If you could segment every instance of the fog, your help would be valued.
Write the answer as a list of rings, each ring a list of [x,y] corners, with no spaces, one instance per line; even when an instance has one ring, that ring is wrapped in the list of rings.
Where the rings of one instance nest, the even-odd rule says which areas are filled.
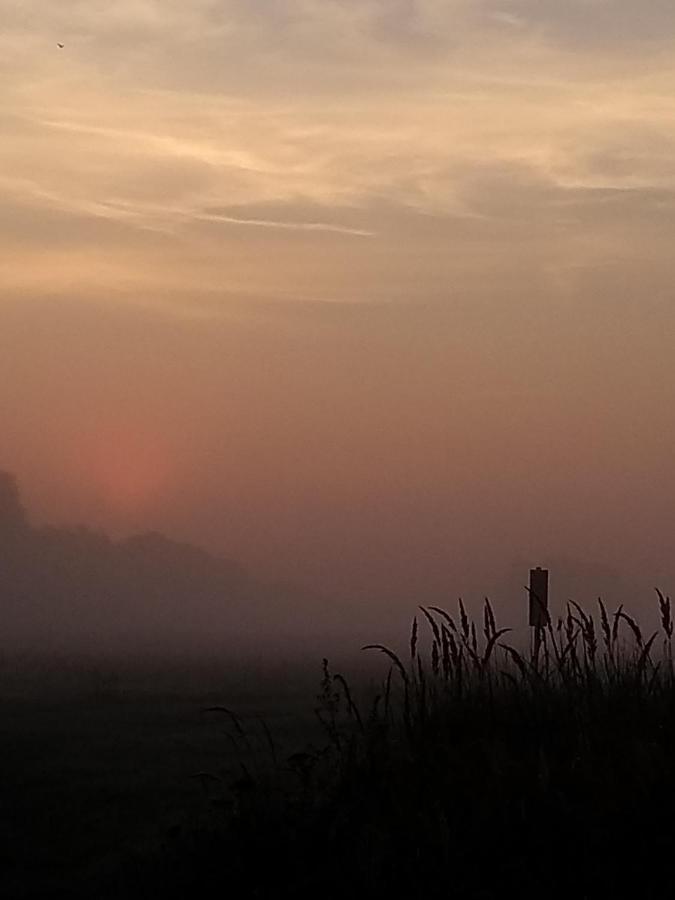
[[[402,642],[418,604],[454,608],[460,595],[474,612],[489,595],[502,622],[518,628],[525,620],[527,570],[538,564],[551,569],[551,603],[556,614],[570,597],[589,606],[601,593],[610,606],[622,602],[641,617],[654,608],[653,587],[672,590],[675,492],[670,474],[674,430],[670,352],[670,307],[664,301],[635,301],[617,290],[617,297],[542,305],[534,299],[372,304],[249,303],[185,314],[101,299],[93,301],[6,300],[0,307],[4,468],[17,477],[26,514],[18,588],[3,574],[4,641],[17,647],[122,649],[135,653],[248,653],[321,656],[374,641]]]
[[[237,645],[349,646],[404,633],[418,604],[453,606],[461,595],[472,610],[489,594],[504,621],[522,622],[527,570],[548,565],[557,610],[571,597],[590,605],[598,594],[647,616],[655,584],[669,591],[675,582],[673,300],[673,4],[652,2],[648,16],[633,3],[370,0],[248,2],[149,0],[99,4],[11,0],[0,40],[0,413],[0,467],[16,476],[32,530],[24,554],[31,576],[29,600],[14,603],[7,639],[21,645],[95,643],[133,647]]]
[[[19,478],[23,515],[15,489],[4,494],[3,642],[14,649],[155,655],[324,655],[378,641],[402,642],[419,603],[454,608],[460,595],[473,612],[488,595],[502,623],[521,628],[525,620],[527,572],[534,564],[550,567],[553,612],[570,597],[588,605],[600,595],[643,616],[653,607],[653,587],[671,587],[673,485],[668,480],[673,425],[669,402],[667,309],[654,302],[648,313],[624,299],[623,304],[542,308],[523,300],[519,312],[500,303],[283,306],[260,303],[227,316],[220,313],[188,317],[110,303],[5,303],[0,310],[4,348],[0,391],[10,428],[5,435],[5,467]]]

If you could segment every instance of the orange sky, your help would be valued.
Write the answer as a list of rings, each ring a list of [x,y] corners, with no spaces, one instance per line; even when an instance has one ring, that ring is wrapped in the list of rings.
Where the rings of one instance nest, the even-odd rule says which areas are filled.
[[[613,569],[630,584],[675,583],[673,450],[675,442],[673,335],[675,6],[658,0],[645,7],[625,0],[517,0],[275,0],[121,0],[113,5],[81,0],[4,0],[0,55],[0,464],[20,476],[29,507],[40,520],[83,520],[119,533],[154,527],[223,551],[263,573],[402,602],[416,590],[489,590],[512,565],[577,560],[581,566]]]

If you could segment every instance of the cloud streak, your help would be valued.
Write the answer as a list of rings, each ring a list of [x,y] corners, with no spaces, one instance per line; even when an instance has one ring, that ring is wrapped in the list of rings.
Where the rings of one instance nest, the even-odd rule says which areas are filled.
[[[84,243],[91,219],[128,229],[128,248],[118,236],[109,262],[129,284],[135,275],[123,266],[147,252],[146,278],[156,264],[153,232],[173,240],[168,266],[181,264],[181,279],[211,277],[214,284],[255,282],[256,292],[374,299],[418,285],[420,293],[436,296],[443,282],[456,294],[492,290],[497,283],[512,285],[514,260],[543,273],[574,268],[585,232],[595,228],[596,242],[618,259],[623,240],[639,245],[653,226],[666,227],[657,207],[675,190],[675,122],[670,110],[675,74],[668,49],[675,45],[675,15],[670,4],[654,2],[648,15],[624,0],[611,3],[469,0],[273,0],[202,0],[188,5],[172,0],[121,0],[118,4],[8,0],[2,37],[0,112],[5,239],[39,207],[70,218],[59,233],[72,235],[71,259],[79,254],[76,220]],[[626,195],[644,233],[629,236],[629,223],[609,222],[601,207],[612,192]],[[265,285],[251,260],[261,252],[271,261]],[[368,239],[369,254],[342,246],[349,237]],[[238,232],[250,232],[251,244],[244,249]],[[323,235],[320,266],[313,243]],[[65,43],[64,53],[54,51],[56,39]],[[306,246],[288,248],[292,236]],[[158,291],[166,273],[157,271]]]

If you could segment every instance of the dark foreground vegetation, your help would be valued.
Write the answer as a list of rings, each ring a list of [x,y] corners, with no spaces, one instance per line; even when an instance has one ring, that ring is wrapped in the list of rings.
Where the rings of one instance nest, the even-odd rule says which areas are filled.
[[[199,726],[202,751],[216,733],[228,743],[197,753],[186,732],[183,754],[172,769],[184,792],[172,798],[171,825],[124,855],[113,855],[77,885],[67,882],[67,836],[55,852],[54,878],[44,876],[36,893],[14,881],[14,896],[117,898],[155,897],[326,898],[405,896],[416,898],[571,897],[675,897],[675,690],[670,599],[658,595],[661,626],[657,634],[643,636],[636,621],[621,609],[609,614],[601,602],[592,614],[571,603],[564,620],[546,624],[537,653],[516,650],[486,602],[481,622],[471,622],[461,605],[457,617],[435,608],[424,608],[414,622],[405,655],[378,645],[367,651],[383,658],[382,684],[370,695],[325,665],[315,710],[321,726],[306,745],[306,728],[292,732],[245,705],[234,712],[205,697]],[[158,740],[139,763],[152,783],[116,830],[129,831],[148,797],[160,808],[159,783],[152,775],[172,751]],[[36,800],[34,827],[48,840],[49,818]],[[28,832],[23,850],[28,867],[35,851]],[[111,731],[111,767],[118,740]],[[88,824],[80,830],[80,841],[94,826]],[[111,797],[101,816],[111,815]]]
[[[309,741],[318,739],[321,729],[310,707],[316,683],[316,664],[305,667],[285,662],[266,667],[259,661],[229,663],[168,659],[148,663],[118,658],[0,657],[0,899],[5,900],[96,900],[100,897],[138,897],[139,873],[154,863],[170,836],[192,828],[203,810],[211,805],[196,772],[221,773],[232,765],[234,750],[219,718],[203,711],[226,698],[249,720],[264,719],[274,733],[282,757]]]
[[[202,773],[211,808],[200,822],[168,844],[154,866],[141,876],[166,896],[311,897],[541,897],[674,897],[675,706],[670,599],[659,596],[661,632],[644,637],[635,620],[621,609],[609,615],[601,601],[595,616],[570,603],[565,620],[543,628],[538,653],[522,654],[508,643],[507,630],[499,628],[487,602],[481,624],[469,621],[462,606],[456,619],[440,609],[425,608],[413,626],[407,660],[378,645],[388,668],[382,687],[365,708],[359,708],[344,677],[325,668],[317,709],[326,735],[325,745],[281,760],[265,724],[244,722],[228,709],[212,710],[227,722],[241,761],[225,782]]]

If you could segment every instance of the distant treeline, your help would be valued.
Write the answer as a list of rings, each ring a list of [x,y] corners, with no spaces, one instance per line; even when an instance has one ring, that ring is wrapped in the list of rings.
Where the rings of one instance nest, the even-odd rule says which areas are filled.
[[[219,631],[223,640],[246,608],[265,601],[265,590],[235,562],[213,556],[199,548],[172,540],[158,533],[141,534],[119,541],[85,527],[33,527],[26,516],[14,477],[0,471],[0,601],[2,608],[1,641],[7,646],[29,649],[95,648],[160,647],[173,642],[189,647],[191,641],[202,639]]]

